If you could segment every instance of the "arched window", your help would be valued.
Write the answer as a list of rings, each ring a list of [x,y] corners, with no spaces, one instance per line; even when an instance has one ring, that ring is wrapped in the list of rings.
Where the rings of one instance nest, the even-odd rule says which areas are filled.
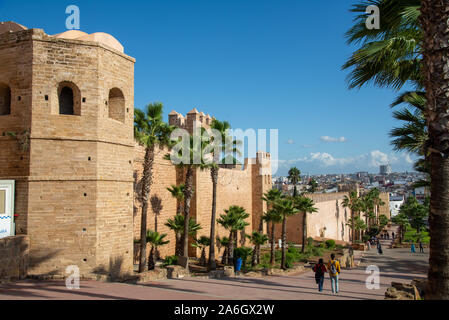
[[[117,88],[114,88],[109,91],[108,108],[109,106],[108,114],[109,118],[125,123],[125,99],[123,94],[121,90]]]
[[[77,86],[70,82],[60,82],[58,89],[59,113],[59,114],[64,115],[81,115],[80,100],[80,92]]]
[[[66,86],[61,89],[61,91],[59,95],[59,113],[62,114],[69,115],[73,115],[74,113],[74,107],[73,90]]]
[[[9,86],[5,84],[0,83],[0,116],[7,115],[11,114],[11,91]]]

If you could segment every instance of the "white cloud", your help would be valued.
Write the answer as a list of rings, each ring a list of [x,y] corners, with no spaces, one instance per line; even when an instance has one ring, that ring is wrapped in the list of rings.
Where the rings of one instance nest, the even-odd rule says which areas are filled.
[[[399,165],[405,164],[409,165],[414,162],[408,154],[402,154],[399,156],[392,154],[387,154],[378,150],[373,150],[373,151],[363,154],[351,157],[345,157],[339,158],[325,152],[321,152],[311,153],[307,156],[301,158],[286,160],[279,160],[279,166],[289,167],[290,166],[297,163],[308,163],[316,165],[318,167],[351,167],[347,169],[359,170],[360,169],[373,169],[377,171],[380,165],[388,164]]]
[[[287,144],[290,144],[291,145],[295,143],[295,141],[291,139],[289,139],[288,141],[287,139]]]
[[[323,136],[319,139],[321,139],[321,141],[328,143],[333,143],[337,142],[342,143],[347,141],[347,139],[345,137],[341,137],[337,138],[328,136]]]

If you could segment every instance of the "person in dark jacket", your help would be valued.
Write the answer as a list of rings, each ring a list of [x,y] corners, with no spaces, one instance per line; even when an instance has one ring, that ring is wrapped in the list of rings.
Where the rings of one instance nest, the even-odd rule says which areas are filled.
[[[327,271],[326,267],[322,258],[320,258],[318,263],[313,267],[313,271],[315,272],[315,278],[317,285],[318,283],[318,288],[319,292],[322,292],[323,290],[324,280],[324,276]]]

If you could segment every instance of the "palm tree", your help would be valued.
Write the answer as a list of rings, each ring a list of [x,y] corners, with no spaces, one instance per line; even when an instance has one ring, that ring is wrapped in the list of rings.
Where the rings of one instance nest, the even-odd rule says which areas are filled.
[[[204,150],[210,142],[205,137],[204,133],[206,130],[202,127],[194,131],[195,139],[193,135],[184,135],[178,138],[180,139],[174,143],[179,142],[185,147],[187,145],[187,151],[182,148],[176,151],[174,150],[169,154],[167,154],[165,158],[172,161],[172,163],[176,163],[176,166],[185,172],[184,195],[184,203],[183,207],[184,211],[184,234],[188,234],[190,215],[190,206],[194,191],[193,188],[193,174],[197,168],[204,170],[210,167],[211,163],[204,158]],[[187,236],[183,238],[183,255],[185,267],[188,270],[188,243],[189,237]],[[183,158],[186,153],[187,155],[187,159]],[[183,139],[188,139],[187,143]]]
[[[348,208],[351,210],[351,221],[354,221],[355,212],[358,210],[358,199],[357,192],[355,191],[351,191],[349,195],[350,196],[345,195],[342,203],[343,207]],[[356,241],[355,240],[355,234],[354,225],[352,222],[349,226],[351,227],[352,238],[352,242]]]
[[[183,184],[178,185],[180,186],[172,185],[171,188],[167,188],[167,190],[171,193],[172,197],[176,199],[177,201],[177,210],[176,214],[178,215],[182,214],[182,203],[184,199],[184,195],[185,185]]]
[[[205,249],[209,246],[211,245],[211,243],[210,238],[209,238],[205,236],[201,236],[200,238],[196,240],[196,242],[191,245],[198,248],[201,250],[201,254],[199,262],[200,265],[205,266],[206,264],[206,253]]]
[[[139,267],[139,272],[144,272],[146,264],[146,248],[147,220],[147,216],[149,197],[153,180],[154,149],[156,145],[163,146],[171,146],[169,137],[173,128],[162,121],[163,107],[162,103],[147,104],[145,112],[135,108],[134,119],[134,136],[137,142],[145,147],[145,154],[143,167],[143,171],[141,195],[142,204],[141,221],[141,231]]]
[[[405,213],[400,213],[398,214],[392,218],[392,222],[400,226],[400,243],[402,243],[404,236],[408,226],[410,225],[409,222],[409,220]]]
[[[366,225],[362,219],[358,216],[356,216],[353,218],[348,219],[348,221],[347,225],[349,226],[359,234],[360,239],[362,238],[361,234],[363,230],[367,229],[366,228]]]
[[[316,180],[313,178],[311,178],[308,183],[308,192],[311,193],[315,193],[318,188],[318,184]]]
[[[420,21],[423,32],[423,75],[426,94],[427,106],[426,116],[427,120],[429,137],[428,149],[431,168],[431,190],[429,223],[430,229],[430,252],[428,278],[428,286],[426,292],[426,299],[449,299],[449,198],[449,163],[448,126],[447,117],[449,89],[447,85],[449,74],[447,67],[447,58],[449,54],[447,44],[449,40],[447,30],[447,21],[449,21],[449,5],[447,1],[436,1],[422,0]]]
[[[252,265],[253,267],[260,263],[260,246],[265,244],[268,240],[268,236],[257,231],[252,231],[254,232],[250,235],[246,235],[250,240],[250,241],[254,246],[252,258]]]
[[[230,232],[229,238],[228,257],[228,263],[233,266],[234,261],[233,257],[234,249],[234,244],[237,240],[237,231],[242,230],[250,224],[244,220],[250,217],[243,207],[235,206],[230,206],[228,210],[224,210],[225,214],[221,214],[219,219],[217,219],[217,222]]]
[[[277,211],[282,218],[282,251],[281,268],[286,269],[285,263],[286,261],[286,253],[285,249],[287,244],[286,237],[287,229],[286,231],[287,222],[287,218],[294,215],[300,212],[294,207],[293,200],[289,198],[282,198],[277,200],[274,204],[274,210]]]
[[[300,175],[301,174],[300,170],[295,167],[292,167],[288,172],[288,178],[290,182],[294,185],[294,189],[293,196],[296,197],[297,195],[297,186],[296,186],[299,182],[301,180]]]
[[[264,213],[263,218],[267,223],[271,223],[271,231],[270,233],[271,239],[270,243],[271,247],[270,263],[273,267],[275,264],[275,248],[276,244],[275,239],[275,225],[282,222],[282,217],[276,210],[272,209],[271,209]]]
[[[303,213],[303,223],[302,230],[303,228],[302,237],[302,250],[303,254],[305,252],[307,235],[307,213],[311,213],[318,212],[318,209],[316,208],[313,200],[304,196],[301,196],[294,198],[294,206],[298,211]]]
[[[348,79],[350,89],[359,88],[365,85],[372,83],[380,87],[388,87],[398,90],[408,83],[418,88],[422,86],[421,63],[421,45],[422,33],[418,20],[421,0],[369,0],[353,5],[351,11],[358,14],[354,20],[354,26],[347,31],[346,36],[348,44],[360,46],[343,66],[343,69],[351,69]],[[366,29],[366,20],[368,15],[366,9],[368,5],[376,5],[380,11],[381,23],[379,29]]]
[[[145,240],[146,240],[146,242],[151,244],[150,258],[149,259],[148,266],[148,270],[153,270],[155,266],[156,260],[156,252],[158,247],[169,243],[169,241],[164,241],[164,238],[168,235],[164,234],[160,234],[156,231],[148,230]]]
[[[217,189],[220,158],[227,159],[227,157],[240,152],[237,147],[240,143],[228,134],[231,127],[229,123],[225,121],[222,122],[214,119],[211,124],[211,129],[214,131],[212,135],[212,143],[214,144],[216,152],[213,152],[214,161],[210,166],[210,170],[212,182],[212,205],[211,224],[210,235],[211,243],[209,249],[209,270],[216,270],[215,251],[215,236],[216,214]],[[214,139],[218,133],[220,138],[216,140]]]
[[[175,249],[175,253],[178,257],[182,255],[182,247],[183,243],[182,241],[184,233],[185,219],[183,215],[179,214],[176,214],[173,219],[168,219],[164,226],[166,226],[175,232],[176,242]],[[189,236],[193,236],[202,228],[199,224],[195,222],[195,219],[191,218],[189,220],[189,225],[188,232]]]
[[[285,197],[285,195],[278,189],[274,188],[263,194],[262,200],[266,202],[267,204],[267,209],[269,210],[273,208],[273,206],[274,202],[280,198]],[[269,222],[262,216],[260,222],[259,231],[263,231],[263,221]],[[267,228],[267,232],[268,234],[268,230]]]
[[[222,258],[222,263],[223,265],[227,265],[228,263],[228,249],[230,242],[228,237],[223,237],[221,238],[217,237],[217,242],[220,246],[224,248],[224,250]]]

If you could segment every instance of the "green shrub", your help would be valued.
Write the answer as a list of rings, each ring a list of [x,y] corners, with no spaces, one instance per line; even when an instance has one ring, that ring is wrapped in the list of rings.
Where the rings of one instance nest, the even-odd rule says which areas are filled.
[[[326,248],[330,249],[334,249],[336,245],[336,244],[334,240],[328,240],[325,242]]]
[[[251,249],[253,248],[245,247],[239,247],[234,249],[234,257],[235,261],[239,258],[243,259],[242,260],[242,269],[246,270],[246,264],[248,259],[251,255],[253,250]]]
[[[312,237],[308,237],[307,240],[307,245],[308,247],[312,247],[314,243],[314,241]]]
[[[286,268],[290,268],[293,267],[295,260],[295,254],[288,252],[286,253],[286,257],[285,264]]]
[[[322,256],[323,254],[324,249],[321,247],[312,247],[309,252],[310,255],[313,256]]]
[[[326,247],[326,243],[325,242],[321,242],[319,246],[321,248],[325,249]]]
[[[177,265],[178,261],[178,256],[174,255],[172,256],[167,256],[164,260],[164,261],[163,265],[166,266],[173,265]]]
[[[339,244],[337,246],[336,244],[336,249],[340,250],[344,249],[344,246]]]

